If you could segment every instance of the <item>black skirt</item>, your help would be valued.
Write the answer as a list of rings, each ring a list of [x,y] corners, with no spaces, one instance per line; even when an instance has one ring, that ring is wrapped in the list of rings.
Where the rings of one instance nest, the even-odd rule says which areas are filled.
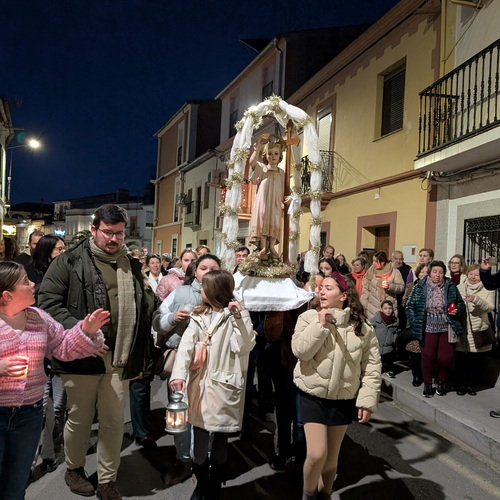
[[[356,412],[355,399],[343,400],[331,400],[314,396],[300,390],[300,403],[301,419],[303,423],[318,423],[329,426],[349,425],[357,416]]]

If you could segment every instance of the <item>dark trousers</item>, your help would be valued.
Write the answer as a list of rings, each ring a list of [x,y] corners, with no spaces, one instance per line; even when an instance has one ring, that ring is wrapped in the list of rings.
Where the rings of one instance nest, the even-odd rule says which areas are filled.
[[[456,385],[459,386],[474,388],[477,383],[479,369],[484,353],[470,352],[465,352],[457,351],[455,355],[455,371]]]
[[[43,420],[43,400],[31,405],[26,405],[19,407],[0,407],[0,500],[23,500],[28,481],[32,463],[40,438]]]
[[[131,420],[133,429],[133,433],[136,438],[144,438],[148,436],[150,431],[149,418],[150,410],[151,388],[151,380],[142,378],[130,381],[129,386],[130,409],[131,415]]]
[[[456,344],[449,343],[448,338],[448,332],[436,333],[425,332],[424,343],[421,347],[422,361],[422,371],[425,385],[431,385],[434,374],[437,376],[437,381],[441,382],[445,382],[448,375],[453,368],[455,355]]]

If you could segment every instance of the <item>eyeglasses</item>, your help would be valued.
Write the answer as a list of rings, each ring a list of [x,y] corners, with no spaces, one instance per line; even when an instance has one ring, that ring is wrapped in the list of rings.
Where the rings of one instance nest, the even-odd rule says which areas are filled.
[[[118,241],[124,239],[125,235],[125,231],[120,231],[114,232],[110,230],[101,230],[99,227],[97,230],[101,232],[107,239],[112,239],[114,235]]]
[[[460,265],[462,263],[459,261],[450,261],[450,264]]]
[[[66,251],[66,247],[64,244],[63,246],[59,246],[58,248],[58,246],[54,247],[54,251],[58,252],[59,253],[64,253],[62,252]]]

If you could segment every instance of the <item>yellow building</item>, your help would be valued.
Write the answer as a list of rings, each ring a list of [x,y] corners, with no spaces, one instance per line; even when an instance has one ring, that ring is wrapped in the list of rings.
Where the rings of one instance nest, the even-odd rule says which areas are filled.
[[[435,202],[434,194],[420,172],[414,169],[414,161],[418,151],[419,127],[419,92],[439,77],[440,1],[432,0],[424,5],[418,0],[403,0],[347,47],[287,100],[303,109],[316,121],[324,165],[324,179],[322,244],[331,244],[350,261],[362,249],[384,250],[390,254],[395,249],[403,249],[406,263],[415,264],[419,247],[434,247]],[[300,249],[307,249],[311,216],[306,212],[301,221]],[[303,151],[304,179],[307,186],[307,151]],[[306,195],[303,204],[305,211],[309,203]]]

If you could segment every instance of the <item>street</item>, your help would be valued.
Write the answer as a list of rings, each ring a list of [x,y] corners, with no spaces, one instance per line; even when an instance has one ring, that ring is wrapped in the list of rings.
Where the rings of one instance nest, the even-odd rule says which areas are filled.
[[[386,397],[382,397],[378,411],[367,425],[352,424],[342,446],[338,476],[335,486],[342,500],[365,498],[370,500],[383,499],[474,499],[488,500],[500,498],[500,466],[471,450],[448,439],[441,431],[397,406]],[[244,442],[236,438],[230,440],[228,480],[222,491],[222,499],[301,499],[300,473],[294,470],[294,463],[289,463],[285,472],[275,472],[268,464],[268,457],[273,449],[273,424],[252,418],[252,440]],[[130,500],[149,499],[189,499],[194,484],[189,480],[166,489],[160,477],[175,460],[175,450],[172,436],[163,435],[158,440],[158,450],[142,450],[128,437],[124,438],[121,465],[117,483],[123,497]],[[26,500],[79,499],[67,489],[64,480],[65,465],[61,464],[55,472],[43,475],[38,467],[35,471],[35,478],[27,490]],[[153,435],[161,435],[164,413],[164,391],[161,386],[161,381],[157,379],[153,385]],[[89,474],[96,473],[95,450],[90,448],[86,469]],[[125,433],[130,433],[131,427],[127,413]]]

